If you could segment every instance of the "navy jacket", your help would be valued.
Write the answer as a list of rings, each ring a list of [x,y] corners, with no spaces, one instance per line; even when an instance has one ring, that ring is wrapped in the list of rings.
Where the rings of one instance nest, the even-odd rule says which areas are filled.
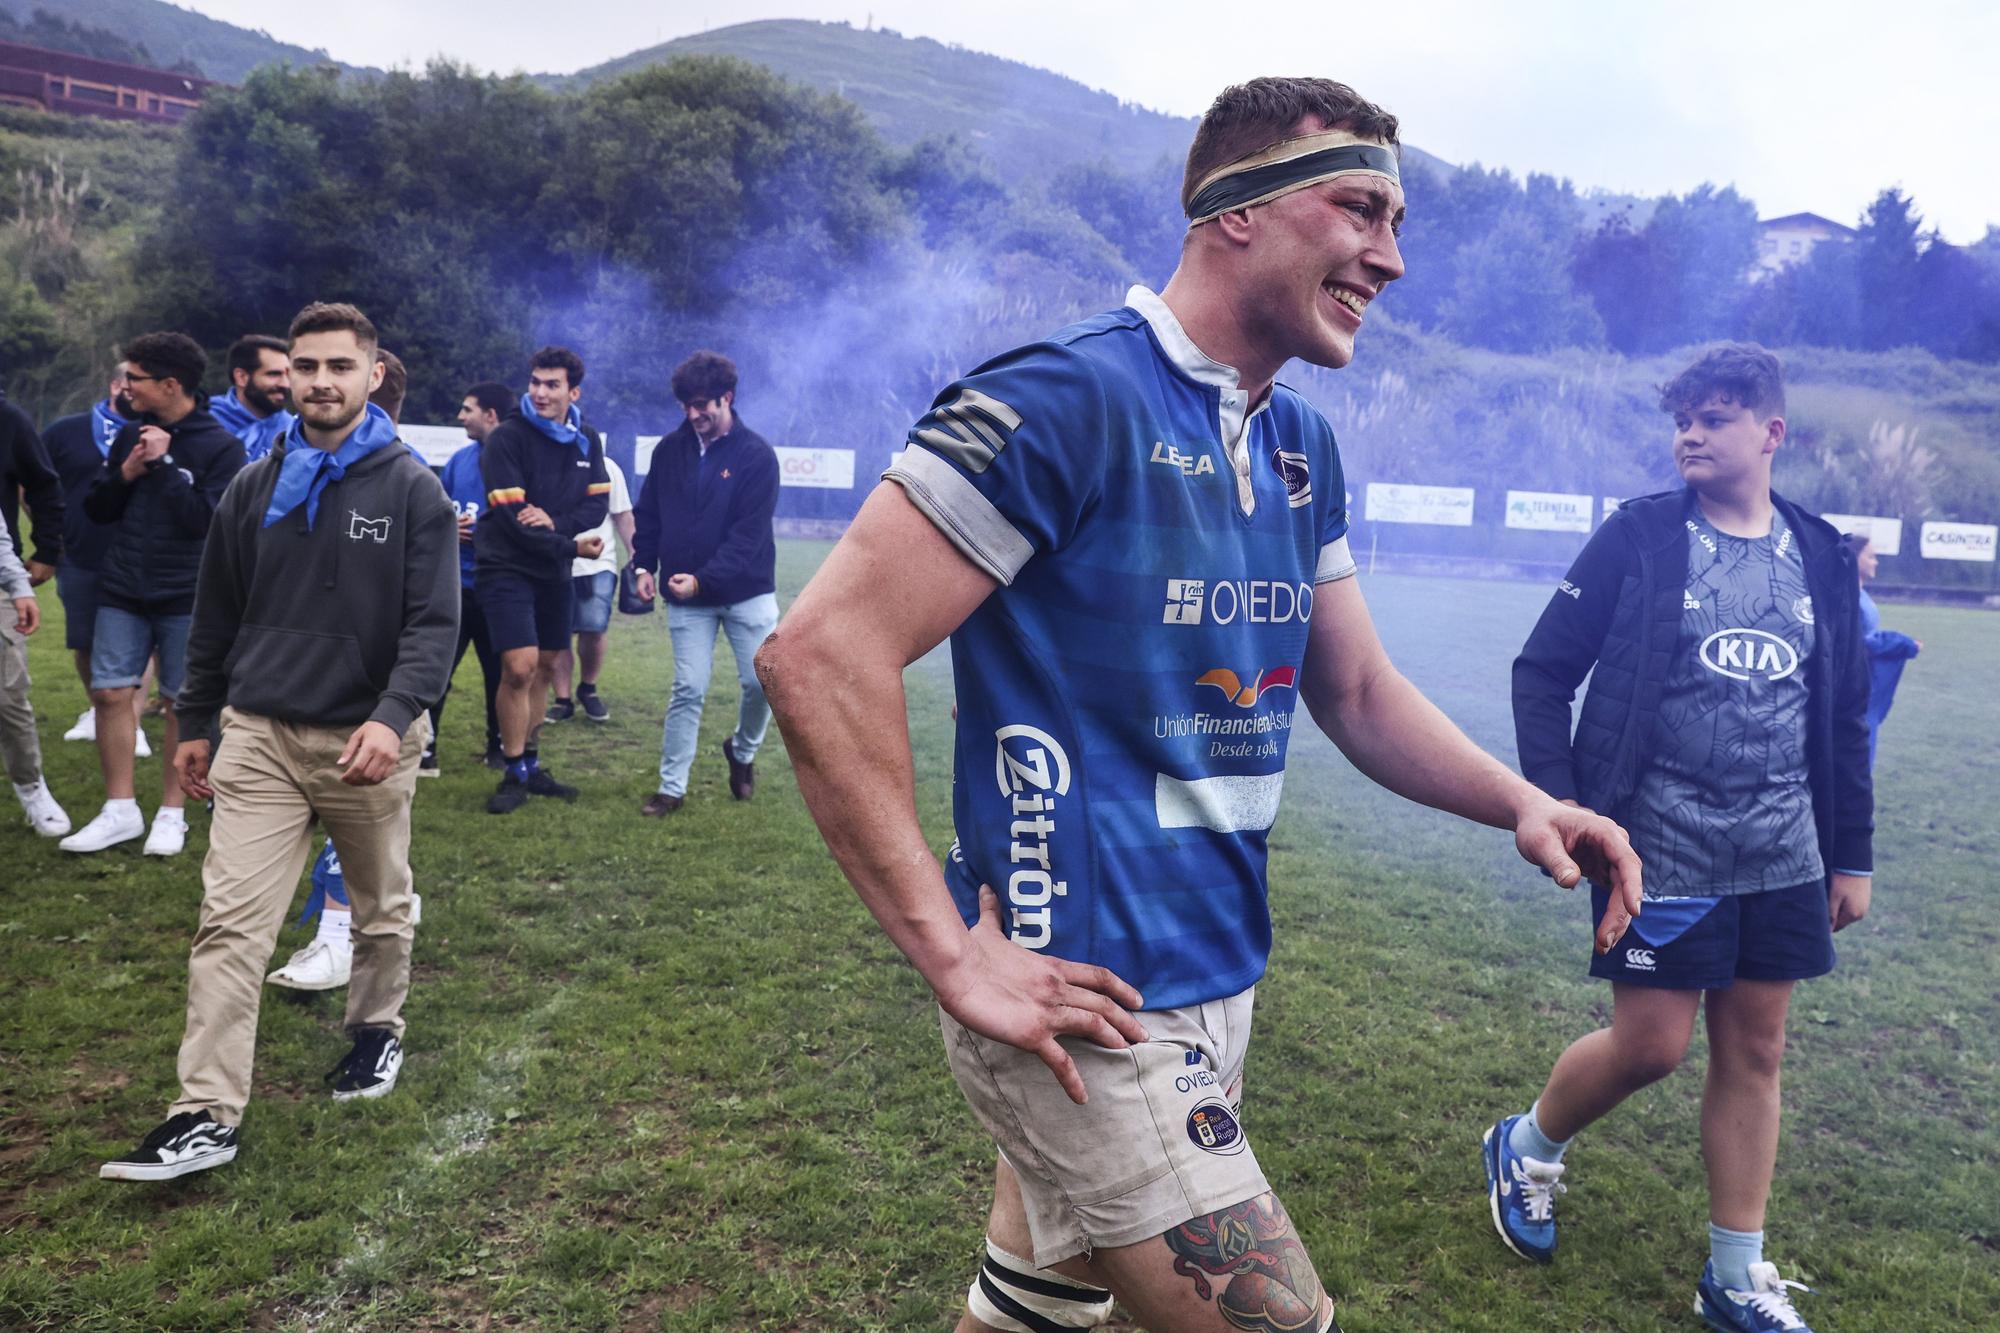
[[[1662,691],[1680,628],[1688,569],[1686,521],[1696,503],[1692,490],[1678,490],[1630,500],[1608,518],[1580,553],[1513,664],[1512,694],[1522,774],[1551,795],[1609,813],[1634,792],[1646,745],[1659,718]],[[1822,859],[1829,871],[1872,871],[1873,798],[1868,758],[1869,671],[1858,609],[1859,584],[1854,561],[1833,526],[1774,494],[1773,503],[1797,538],[1815,612],[1815,637],[1806,670],[1808,775]],[[1572,737],[1571,705],[1577,686],[1595,669]]]
[[[192,610],[204,543],[217,505],[233,477],[245,466],[244,446],[201,407],[167,428],[172,440],[166,453],[151,463],[135,482],[127,483],[121,474],[122,464],[136,446],[143,423],[133,421],[120,430],[85,500],[85,511],[94,522],[115,527],[100,566],[99,601],[125,610],[184,615]]]
[[[658,444],[635,507],[634,563],[640,568],[664,574],[692,573],[700,588],[688,605],[727,606],[775,591],[775,546],[773,519],[780,488],[778,463],[772,446],[737,418],[732,430],[703,455],[692,427],[685,422]]]
[[[97,447],[92,413],[88,410],[53,420],[42,433],[43,442],[60,481],[64,500],[63,563],[72,568],[94,571],[99,568],[114,530],[95,523],[84,510],[84,500],[102,471],[103,457]]]
[[[17,523],[17,497],[25,490],[28,508],[35,525],[34,560],[53,566],[61,560],[64,547],[65,502],[61,483],[32,421],[0,392],[0,520],[4,520],[5,536],[25,561]]]

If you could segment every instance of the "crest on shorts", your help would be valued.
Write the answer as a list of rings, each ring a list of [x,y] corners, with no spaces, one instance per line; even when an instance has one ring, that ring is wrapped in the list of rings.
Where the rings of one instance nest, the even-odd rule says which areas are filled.
[[[1221,1099],[1209,1098],[1199,1103],[1188,1115],[1187,1132],[1191,1142],[1205,1151],[1225,1155],[1232,1155],[1241,1151],[1245,1145],[1245,1137],[1235,1113]]]

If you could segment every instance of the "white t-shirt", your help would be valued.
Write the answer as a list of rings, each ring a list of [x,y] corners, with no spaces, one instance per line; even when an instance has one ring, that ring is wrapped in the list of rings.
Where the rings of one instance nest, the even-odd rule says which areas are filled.
[[[595,558],[578,557],[573,560],[572,577],[586,577],[602,572],[616,573],[619,567],[617,539],[612,521],[612,515],[629,513],[633,508],[624,474],[618,464],[607,456],[605,462],[611,485],[610,499],[606,518],[592,533],[603,540],[603,553]]]

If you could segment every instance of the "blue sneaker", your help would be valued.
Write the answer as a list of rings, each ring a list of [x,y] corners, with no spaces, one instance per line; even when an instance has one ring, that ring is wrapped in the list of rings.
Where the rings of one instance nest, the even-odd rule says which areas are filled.
[[[1484,1134],[1484,1161],[1493,1222],[1503,1242],[1519,1256],[1543,1263],[1553,1260],[1557,1243],[1553,1214],[1555,1197],[1567,1190],[1560,1182],[1565,1169],[1561,1163],[1545,1162],[1516,1153],[1509,1144],[1511,1130],[1519,1115],[1504,1117]]]
[[[1751,1289],[1738,1291],[1724,1287],[1716,1278],[1712,1263],[1705,1265],[1697,1291],[1695,1310],[1711,1328],[1726,1333],[1767,1333],[1778,1330],[1812,1333],[1793,1306],[1786,1289],[1811,1292],[1804,1284],[1781,1279],[1774,1264],[1761,1262],[1749,1265]]]

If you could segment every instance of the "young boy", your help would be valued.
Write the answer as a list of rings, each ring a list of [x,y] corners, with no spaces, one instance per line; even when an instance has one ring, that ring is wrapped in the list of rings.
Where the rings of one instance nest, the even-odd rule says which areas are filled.
[[[1611,515],[1578,557],[1513,666],[1513,697],[1523,774],[1554,796],[1612,814],[1627,828],[1645,866],[1644,910],[1620,945],[1593,960],[1590,973],[1613,983],[1613,1024],[1570,1045],[1529,1111],[1504,1117],[1484,1136],[1489,1203],[1500,1236],[1514,1252],[1546,1263],[1557,1247],[1553,1210],[1571,1137],[1680,1063],[1705,996],[1711,1052],[1700,1125],[1711,1200],[1710,1259],[1700,1278],[1695,1306],[1712,1328],[1735,1331],[1806,1329],[1761,1244],[1779,1130],[1779,1071],[1791,987],[1834,966],[1832,934],[1864,916],[1870,901],[1872,797],[1867,761],[1868,671],[1858,616],[1854,562],[1832,526],[1771,492],[1772,459],[1786,436],[1782,366],[1756,345],[1724,345],[1711,350],[1662,389],[1661,406],[1674,418],[1673,457],[1686,488],[1632,500]],[[1573,741],[1570,707],[1578,683],[1595,669]],[[1607,893],[1594,887],[1593,916],[1605,914]]]

